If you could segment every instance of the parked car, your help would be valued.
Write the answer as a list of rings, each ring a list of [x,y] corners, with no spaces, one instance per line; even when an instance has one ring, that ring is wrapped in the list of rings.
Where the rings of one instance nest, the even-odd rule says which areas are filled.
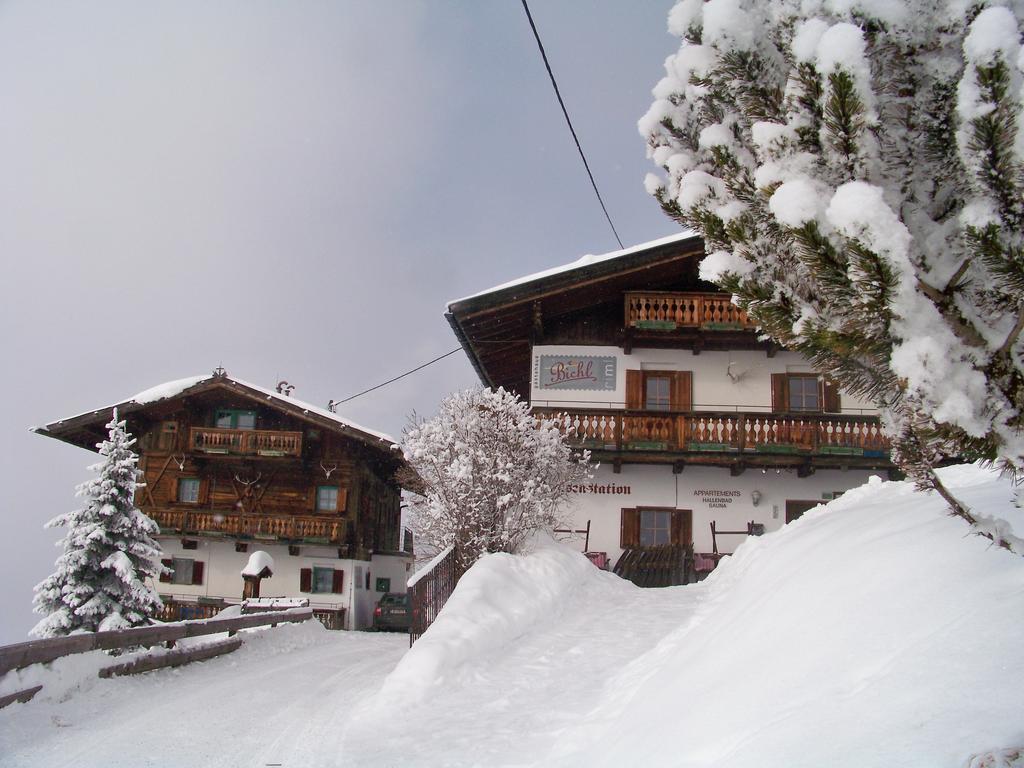
[[[386,593],[380,599],[374,611],[373,630],[385,630],[409,632],[411,624],[411,609],[408,593]]]

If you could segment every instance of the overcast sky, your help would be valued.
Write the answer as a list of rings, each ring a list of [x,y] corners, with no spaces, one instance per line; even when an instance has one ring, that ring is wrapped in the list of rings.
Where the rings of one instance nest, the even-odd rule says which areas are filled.
[[[52,571],[60,531],[43,531],[43,522],[75,507],[74,486],[87,478],[95,455],[28,432],[28,427],[106,405],[158,383],[210,371],[221,363],[231,375],[270,387],[283,378],[295,385],[295,396],[320,405],[355,393],[458,346],[443,316],[444,302],[591,253],[617,249],[574,149],[519,0],[275,2],[54,2],[7,0],[0,4],[0,315],[6,394],[0,401],[4,534],[0,540],[0,643],[21,641],[37,618],[31,612],[32,587]],[[642,188],[649,164],[635,126],[674,46],[664,23],[672,0],[533,0],[531,7],[573,120],[618,231],[627,246],[679,231]],[[431,414],[444,393],[477,383],[466,358],[461,353],[341,408],[343,415],[398,437],[410,411]]]

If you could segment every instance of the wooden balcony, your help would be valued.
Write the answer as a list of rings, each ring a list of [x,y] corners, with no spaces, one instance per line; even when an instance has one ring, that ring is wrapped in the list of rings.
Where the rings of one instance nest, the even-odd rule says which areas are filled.
[[[200,428],[192,427],[189,434],[189,446],[192,451],[214,454],[250,455],[274,457],[301,457],[303,432],[214,428]]]
[[[179,508],[146,508],[144,512],[157,522],[163,533],[174,532],[198,534],[209,534],[272,540],[302,541],[307,540],[321,543],[342,544],[346,533],[346,520],[335,517],[261,514],[245,514],[212,510],[199,510]]]
[[[578,410],[534,409],[538,416],[564,415],[563,430],[571,429],[573,443],[592,450],[621,452],[642,451],[689,453],[804,455],[844,457],[861,457],[888,461],[889,442],[882,432],[878,417],[809,413],[785,413],[687,412],[681,413],[611,410]]]
[[[756,326],[740,308],[731,303],[731,296],[723,294],[646,291],[642,292],[626,292],[625,297],[625,324],[627,328],[652,331],[670,331],[682,328],[733,331],[753,330]]]

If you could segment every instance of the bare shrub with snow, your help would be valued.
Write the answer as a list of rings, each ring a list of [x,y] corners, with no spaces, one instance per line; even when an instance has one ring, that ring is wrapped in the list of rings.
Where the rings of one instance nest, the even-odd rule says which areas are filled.
[[[459,567],[463,572],[485,552],[515,553],[530,532],[555,529],[570,498],[569,486],[589,476],[589,453],[577,454],[564,441],[557,421],[532,416],[528,404],[501,388],[468,390],[450,395],[441,404],[438,414],[429,420],[414,417],[404,433],[404,454],[422,481],[422,495],[412,497],[409,508],[411,524],[419,542],[436,551],[455,544],[459,554]]]
[[[944,493],[956,512],[977,524],[973,514],[944,491],[931,468],[947,455],[986,459],[1019,477],[1024,470],[1024,348],[1024,132],[1020,126],[1024,88],[1020,1],[885,2],[880,0],[679,0],[669,15],[669,29],[684,42],[666,62],[666,76],[654,89],[655,102],[639,124],[651,157],[667,174],[648,177],[647,187],[671,217],[704,236],[707,253],[700,274],[728,290],[770,338],[805,355],[854,394],[870,397],[881,408],[897,462],[920,483]],[[1001,538],[992,526],[975,525],[986,536]]]
[[[67,527],[68,531],[61,543],[63,552],[56,562],[57,571],[35,587],[34,608],[45,616],[30,633],[40,637],[65,635],[73,632],[124,629],[146,623],[162,606],[159,596],[146,582],[163,572],[159,547],[152,537],[159,532],[158,525],[135,506],[134,497],[138,482],[137,456],[131,448],[135,441],[127,432],[123,421],[118,421],[116,412],[108,425],[109,437],[98,446],[102,461],[90,467],[99,476],[78,486],[77,493],[86,499],[84,508],[53,518],[45,527]]]

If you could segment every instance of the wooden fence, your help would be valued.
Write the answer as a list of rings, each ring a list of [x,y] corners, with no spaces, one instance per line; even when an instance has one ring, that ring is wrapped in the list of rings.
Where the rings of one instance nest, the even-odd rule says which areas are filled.
[[[414,575],[408,587],[409,601],[412,611],[412,619],[410,629],[410,647],[432,624],[454,590],[460,576],[457,566],[457,551],[455,547],[449,547],[447,551],[437,558],[423,571]]]
[[[230,639],[216,643],[138,658],[98,670],[100,677],[137,673],[167,666],[175,666],[233,651],[241,645],[240,638],[233,637],[238,630],[268,625],[274,627],[282,623],[298,623],[313,619],[313,610],[309,608],[296,608],[290,610],[259,613],[227,618],[187,621],[171,624],[159,624],[122,630],[87,633],[24,642],[0,647],[0,678],[11,671],[21,669],[37,663],[48,663],[65,656],[99,650],[113,650],[139,646],[150,647],[163,644],[171,649],[179,639],[223,633],[227,633]],[[15,701],[28,702],[43,686],[36,686],[0,697],[0,709]]]

